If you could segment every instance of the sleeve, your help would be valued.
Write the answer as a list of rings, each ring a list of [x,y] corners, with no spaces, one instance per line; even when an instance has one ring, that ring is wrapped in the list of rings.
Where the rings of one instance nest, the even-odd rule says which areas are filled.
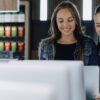
[[[99,65],[98,58],[97,50],[96,45],[94,41],[92,41],[92,53],[90,57],[90,64],[88,65]]]
[[[38,51],[38,56],[39,60],[46,60],[45,54],[45,50],[44,43],[42,40],[39,44]]]

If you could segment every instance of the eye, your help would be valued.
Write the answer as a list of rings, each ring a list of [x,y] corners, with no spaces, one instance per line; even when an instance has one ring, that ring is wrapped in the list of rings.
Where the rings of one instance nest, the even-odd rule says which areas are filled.
[[[63,20],[60,20],[57,22],[62,23],[63,23]]]
[[[74,18],[69,18],[68,21],[70,22],[74,21]]]
[[[96,27],[100,27],[100,25],[96,25]]]

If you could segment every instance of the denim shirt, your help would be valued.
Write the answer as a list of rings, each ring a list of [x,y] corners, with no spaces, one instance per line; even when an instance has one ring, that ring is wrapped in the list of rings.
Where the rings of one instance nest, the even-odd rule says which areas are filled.
[[[84,60],[83,60],[85,65],[98,65],[98,61],[97,50],[96,45],[92,39],[88,38],[84,38],[84,46],[83,50],[84,54]]]
[[[96,46],[94,42],[91,38],[85,37],[83,39],[83,59],[84,65],[98,65],[98,58],[97,53]],[[50,38],[46,39],[45,39],[40,42],[39,47],[39,59],[42,60],[54,60],[55,54],[55,48],[53,43]],[[75,60],[77,60],[76,58]]]

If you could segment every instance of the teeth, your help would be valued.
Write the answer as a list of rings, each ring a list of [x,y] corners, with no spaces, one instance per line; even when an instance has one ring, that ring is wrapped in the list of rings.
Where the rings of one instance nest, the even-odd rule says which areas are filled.
[[[64,29],[64,31],[69,31],[71,29]]]

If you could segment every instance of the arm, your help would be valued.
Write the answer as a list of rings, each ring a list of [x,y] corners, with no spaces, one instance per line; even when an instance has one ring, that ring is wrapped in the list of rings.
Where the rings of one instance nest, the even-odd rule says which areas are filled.
[[[90,64],[88,65],[98,65],[98,58],[96,45],[93,40],[92,42],[91,40],[92,49],[92,53],[90,57],[90,62],[89,60]]]

